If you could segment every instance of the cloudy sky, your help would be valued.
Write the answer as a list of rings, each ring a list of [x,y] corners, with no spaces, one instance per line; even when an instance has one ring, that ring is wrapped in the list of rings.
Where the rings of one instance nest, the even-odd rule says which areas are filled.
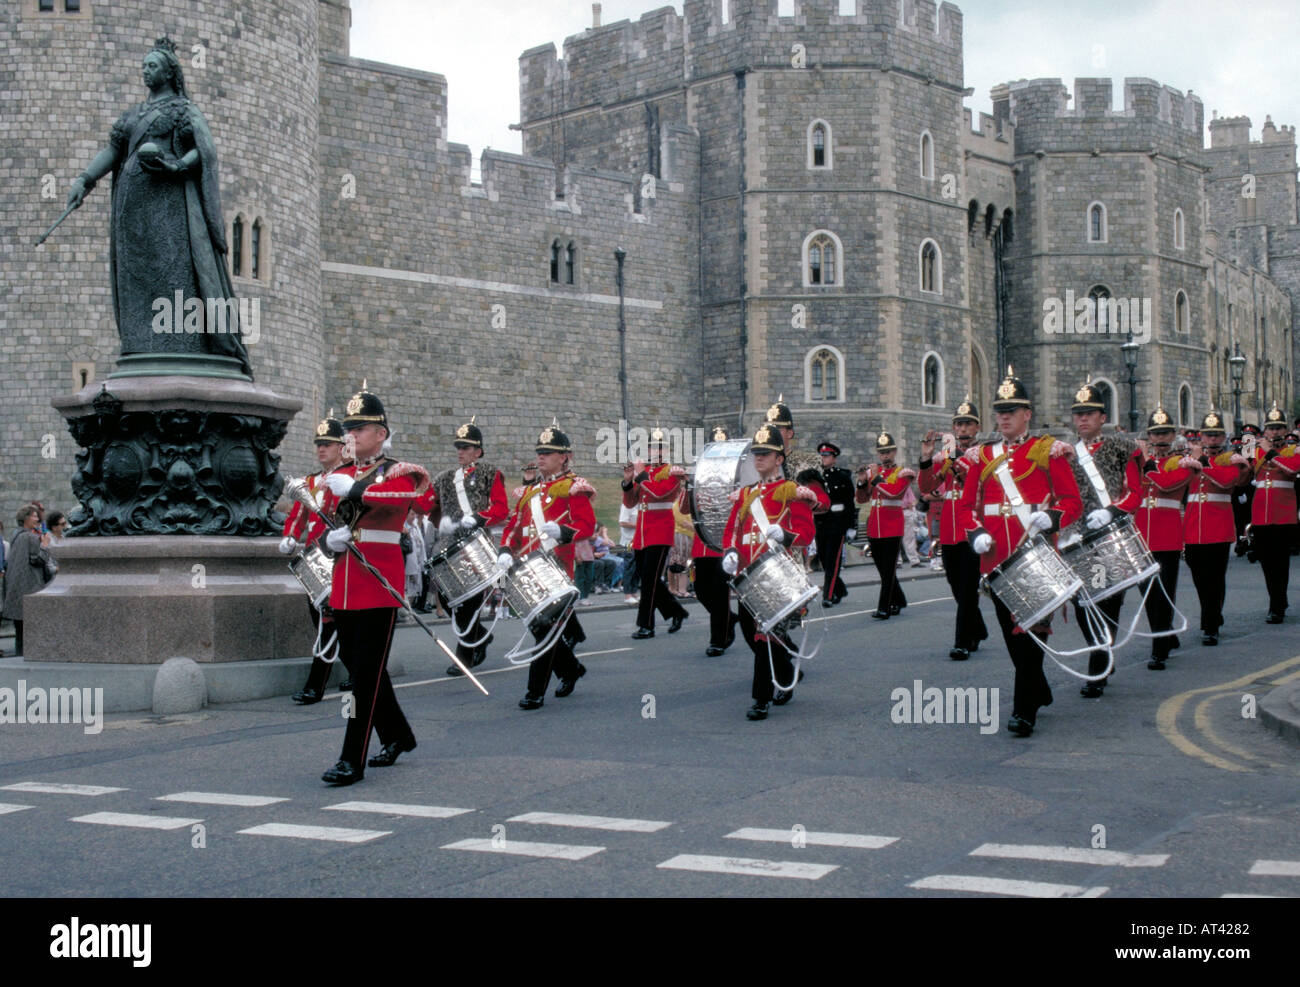
[[[1249,115],[1255,139],[1267,113],[1277,125],[1300,123],[1300,25],[1295,0],[1251,0],[1239,6],[1215,0],[1080,0],[1033,5],[1029,0],[966,0],[957,4],[964,14],[965,84],[976,89],[966,106],[990,113],[989,89],[997,83],[1023,78],[1060,77],[1072,91],[1074,77],[1108,76],[1114,80],[1115,107],[1122,109],[1124,76],[1148,77],[1185,92],[1190,88],[1203,99],[1207,124],[1216,109],[1220,116]],[[485,146],[519,152],[521,136],[507,127],[518,120],[518,55],[526,49],[552,41],[562,55],[563,39],[591,26],[591,0],[353,0],[352,55],[435,72],[448,78],[450,140],[471,146],[476,156]],[[667,4],[650,0],[603,0],[603,24],[636,17]]]

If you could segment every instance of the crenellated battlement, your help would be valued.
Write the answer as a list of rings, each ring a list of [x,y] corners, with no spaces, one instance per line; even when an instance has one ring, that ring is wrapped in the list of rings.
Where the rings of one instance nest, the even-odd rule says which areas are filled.
[[[648,12],[639,18],[590,28],[564,39],[562,59],[552,43],[529,49],[520,56],[521,121],[526,124],[566,110],[612,105],[666,92],[692,81],[760,67],[789,68],[797,45],[808,68],[838,65],[876,66],[902,69],[958,89],[962,86],[962,13],[953,3],[930,0],[857,0],[853,14],[840,14],[840,0],[794,0],[792,16],[780,16],[778,0],[727,0],[725,20],[723,0],[685,0],[682,16],[668,6]]]
[[[1258,140],[1250,140],[1251,119],[1247,116],[1227,117],[1216,117],[1210,121],[1211,148],[1238,146],[1272,144],[1296,144],[1296,129],[1294,125],[1278,127],[1274,126],[1271,115],[1267,117]]]
[[[1132,149],[1136,141],[1179,154],[1201,150],[1204,120],[1202,100],[1190,91],[1185,93],[1146,77],[1125,78],[1123,109],[1113,109],[1113,83],[1109,78],[1075,78],[1073,98],[1060,78],[1016,81],[994,92],[995,118],[1004,112],[1016,125],[1018,152],[1030,152],[1058,147],[1073,149],[1085,146],[1102,151],[1120,148]]]

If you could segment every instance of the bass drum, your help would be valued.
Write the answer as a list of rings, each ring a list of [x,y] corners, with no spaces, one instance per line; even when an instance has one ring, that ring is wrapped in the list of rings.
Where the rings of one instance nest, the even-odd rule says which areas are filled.
[[[713,550],[722,552],[724,531],[733,506],[732,495],[737,489],[759,482],[759,477],[753,459],[750,439],[731,439],[706,445],[697,458],[693,480],[690,487],[690,509],[695,528],[702,541]]]

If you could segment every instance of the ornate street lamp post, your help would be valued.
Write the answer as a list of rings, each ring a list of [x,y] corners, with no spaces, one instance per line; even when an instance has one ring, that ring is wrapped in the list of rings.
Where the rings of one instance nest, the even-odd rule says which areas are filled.
[[[1241,386],[1247,360],[1240,352],[1239,343],[1234,342],[1234,354],[1228,360],[1233,387],[1234,405],[1234,435],[1241,435],[1243,424],[1241,413]]]
[[[1137,406],[1136,385],[1138,381],[1136,374],[1138,355],[1141,345],[1135,341],[1130,327],[1127,333],[1126,342],[1121,345],[1124,362],[1128,369],[1129,398],[1130,408],[1129,412],[1130,428],[1130,434],[1136,434],[1138,429],[1139,412]]]

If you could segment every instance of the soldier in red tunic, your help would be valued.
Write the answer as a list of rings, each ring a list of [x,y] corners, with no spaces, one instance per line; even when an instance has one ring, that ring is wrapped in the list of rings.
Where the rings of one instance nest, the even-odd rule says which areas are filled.
[[[1139,450],[1131,439],[1117,435],[1103,435],[1103,427],[1107,420],[1105,396],[1090,381],[1090,377],[1076,393],[1071,409],[1072,422],[1078,438],[1068,455],[1082,502],[1086,527],[1090,530],[1100,530],[1121,514],[1131,512],[1136,505],[1140,486]],[[1108,595],[1095,605],[1111,628],[1117,629],[1126,591]],[[1090,644],[1099,644],[1094,626],[1084,615],[1082,591],[1072,603],[1080,629]],[[1112,655],[1106,647],[1096,647],[1089,654],[1088,675],[1095,676],[1107,670]],[[1086,698],[1101,698],[1108,679],[1084,682],[1079,693]]]
[[[1136,525],[1148,548],[1160,566],[1159,585],[1143,585],[1147,618],[1153,635],[1173,627],[1173,602],[1176,598],[1180,559],[1184,544],[1182,503],[1192,472],[1180,464],[1182,456],[1170,454],[1176,430],[1168,415],[1159,404],[1148,420],[1147,447],[1143,453],[1138,503],[1133,512]],[[1164,634],[1153,639],[1149,670],[1163,670],[1170,653],[1180,645],[1175,634]]]
[[[907,602],[896,575],[899,551],[904,533],[903,497],[911,481],[917,474],[915,470],[895,466],[896,443],[888,433],[881,431],[874,442],[879,463],[869,468],[862,468],[857,472],[855,502],[870,503],[867,532],[872,558],[880,579],[880,585],[877,608],[872,615],[875,619],[887,619],[900,614]]]
[[[458,427],[453,442],[459,464],[456,468],[444,470],[433,477],[429,491],[427,511],[432,522],[437,525],[440,539],[452,538],[458,530],[472,532],[477,528],[486,528],[495,541],[499,540],[509,510],[503,475],[496,467],[483,461],[483,440],[481,430],[473,420]],[[468,668],[476,667],[484,661],[491,636],[484,637],[480,614],[486,590],[465,600],[452,610],[449,601],[439,593],[444,608],[450,610],[457,633],[456,655]],[[457,676],[464,673],[453,663],[445,670],[448,676]]]
[[[685,469],[665,463],[663,459],[664,434],[657,426],[651,433],[649,451],[650,465],[638,462],[624,466],[622,485],[624,507],[637,509],[637,518],[632,547],[639,575],[641,590],[637,619],[637,629],[631,637],[640,640],[654,637],[654,617],[656,609],[669,624],[668,633],[679,631],[688,613],[668,588],[664,580],[664,570],[675,535],[674,504],[684,486]]]
[[[733,577],[766,551],[769,545],[781,545],[787,548],[809,545],[815,533],[811,506],[820,502],[815,492],[784,478],[784,442],[775,426],[765,424],[757,430],[751,446],[760,481],[739,491],[724,530],[723,572]],[[777,632],[765,635],[759,633],[754,617],[743,605],[739,613],[740,632],[754,654],[752,693],[754,702],[746,716],[752,720],[766,719],[772,703],[783,706],[792,696],[792,689],[775,693],[773,674],[781,682],[792,682],[794,670],[788,649]]]
[[[1264,418],[1263,443],[1255,450],[1252,465],[1255,491],[1251,507],[1252,547],[1263,571],[1269,598],[1267,624],[1283,623],[1287,602],[1291,547],[1297,534],[1297,501],[1295,489],[1296,476],[1300,469],[1300,448],[1286,444],[1287,428],[1285,418],[1275,402]]]
[[[350,542],[399,594],[406,578],[400,543],[401,531],[413,503],[426,489],[430,480],[422,467],[389,458],[384,451],[390,432],[383,403],[363,385],[362,390],[349,400],[343,424],[353,443],[355,461],[337,470],[324,481],[329,492],[324,509],[343,523],[325,534],[326,547],[341,554],[334,565],[330,604],[334,612],[342,659],[355,682],[354,701],[339,762],[323,774],[322,780],[335,785],[348,785],[362,779],[372,729],[378,733],[383,750],[368,762],[371,767],[390,766],[401,753],[413,750],[417,743],[397,701],[386,669],[399,602],[383,586],[347,549]]]
[[[963,456],[971,447],[980,429],[979,414],[969,395],[955,410],[952,420],[955,449],[944,455],[941,462],[936,464],[933,457],[939,433],[930,430],[922,440],[918,487],[922,493],[942,496],[937,502],[940,510],[940,544],[944,571],[957,607],[954,645],[948,654],[952,660],[966,660],[988,635],[979,605],[980,560],[971,548],[960,523],[958,504],[969,463]]]
[[[1232,489],[1249,476],[1250,466],[1243,456],[1225,450],[1226,435],[1221,414],[1211,408],[1197,431],[1198,441],[1191,444],[1188,454],[1180,459],[1179,466],[1190,470],[1184,524],[1184,554],[1199,597],[1203,646],[1217,646],[1220,627],[1223,623],[1222,612],[1226,594],[1226,574],[1230,549],[1236,538],[1232,504]]]
[[[597,527],[592,501],[596,492],[587,480],[577,476],[568,468],[573,448],[568,437],[555,423],[541,433],[536,448],[540,480],[526,487],[508,519],[501,541],[503,551],[498,560],[502,568],[508,568],[514,556],[523,557],[535,551],[550,551],[572,579],[574,568],[575,541],[592,537]],[[530,664],[527,691],[519,703],[521,710],[541,709],[553,670],[561,682],[554,693],[558,699],[570,695],[587,669],[575,658],[573,648],[586,637],[576,617],[571,615],[551,646],[535,657]],[[538,643],[546,636],[549,627],[531,628]]]
[[[1006,474],[1027,508],[1029,530],[1052,534],[1079,519],[1083,506],[1066,455],[1069,447],[1046,436],[1031,438],[1028,431],[1033,409],[1027,390],[1010,369],[998,389],[993,406],[1000,438],[971,449],[966,455],[970,463],[958,506],[963,526],[975,552],[981,556],[981,571],[987,573],[1006,560],[1027,534],[1000,478]],[[1029,736],[1035,727],[1038,708],[1051,704],[1053,696],[1042,669],[1043,653],[1038,644],[1016,624],[1008,608],[994,596],[995,611],[1016,672],[1012,715],[1006,728],[1017,736]]]
[[[345,464],[343,427],[332,411],[318,423],[314,440],[321,470],[306,477],[307,488],[319,504],[324,502],[326,488],[323,481],[335,470]],[[294,501],[284,524],[279,551],[287,555],[295,553],[299,546],[311,546],[326,530],[325,524],[317,515],[311,514],[299,501]],[[324,694],[333,659],[329,662],[314,654],[307,681],[302,690],[290,697],[296,704],[307,705],[319,702]],[[328,640],[334,632],[332,613],[322,614],[309,602],[309,611],[320,640]],[[345,693],[353,687],[349,680],[339,686]]]

